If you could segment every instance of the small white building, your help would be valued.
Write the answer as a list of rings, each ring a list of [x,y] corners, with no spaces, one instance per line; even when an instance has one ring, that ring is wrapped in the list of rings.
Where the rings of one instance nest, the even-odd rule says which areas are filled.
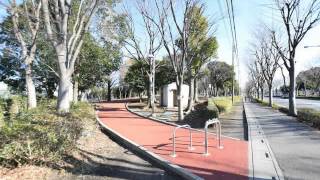
[[[166,85],[161,88],[161,105],[170,108],[172,108],[178,105],[177,92],[177,87],[175,82],[172,83],[167,85]],[[189,90],[189,86],[184,84],[183,83],[182,90],[182,105],[184,108],[187,107],[188,103]]]
[[[3,82],[0,82],[0,97],[4,98],[8,98],[10,95],[10,93],[8,85]]]

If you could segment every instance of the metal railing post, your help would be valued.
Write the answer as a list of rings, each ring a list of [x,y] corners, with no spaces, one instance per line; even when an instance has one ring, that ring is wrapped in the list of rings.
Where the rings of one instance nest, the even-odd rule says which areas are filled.
[[[205,150],[204,155],[208,156],[209,155],[208,148],[208,126],[212,124],[216,125],[217,126],[216,129],[216,138],[218,141],[218,147],[219,149],[223,149],[223,145],[221,145],[221,124],[219,120],[217,119],[212,119],[207,121],[206,120],[205,127]]]
[[[176,131],[180,128],[185,128],[189,129],[189,145],[188,149],[190,150],[194,150],[193,146],[192,145],[192,130],[190,126],[191,125],[187,125],[188,124],[184,125],[180,125],[174,128],[173,135],[173,151],[171,155],[172,157],[176,157],[177,155],[175,150],[176,148],[176,143],[175,145],[176,141],[175,139],[176,137]]]

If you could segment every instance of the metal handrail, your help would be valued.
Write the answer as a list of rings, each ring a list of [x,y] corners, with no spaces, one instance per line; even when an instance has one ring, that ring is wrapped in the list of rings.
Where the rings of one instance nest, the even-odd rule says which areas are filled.
[[[205,151],[204,155],[209,155],[208,148],[208,127],[209,125],[214,124],[218,126],[217,128],[216,126],[216,136],[218,140],[218,147],[219,149],[223,149],[223,145],[221,145],[221,125],[220,121],[216,118],[214,119],[213,119],[206,121],[205,126]]]
[[[190,135],[189,139],[190,138],[189,150],[194,150],[194,148],[192,146],[192,133],[191,126],[187,124],[184,125],[178,125],[178,126],[174,128],[173,135],[173,140],[172,138],[173,144],[173,153],[171,155],[172,157],[176,157],[177,156],[176,153],[175,149],[176,149],[175,139],[176,137],[176,131],[180,128],[185,128],[189,129]]]

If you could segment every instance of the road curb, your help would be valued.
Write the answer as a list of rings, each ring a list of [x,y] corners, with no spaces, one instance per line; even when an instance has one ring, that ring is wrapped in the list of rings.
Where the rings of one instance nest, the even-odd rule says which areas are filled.
[[[249,155],[249,179],[274,179],[283,180],[284,178],[283,173],[268,142],[268,141],[259,123],[255,118],[248,116],[251,115],[251,111],[246,107],[246,103],[244,101],[243,105],[244,113],[247,122],[246,124],[248,129]]]
[[[184,179],[191,180],[202,180],[204,179],[190,172],[185,169],[166,160],[156,154],[152,152],[130,140],[113,130],[103,123],[98,116],[98,110],[96,110],[95,115],[96,115],[96,119],[100,126],[110,134],[122,143],[126,145],[129,148],[137,152],[151,160],[153,162],[157,164],[167,170],[184,178]]]

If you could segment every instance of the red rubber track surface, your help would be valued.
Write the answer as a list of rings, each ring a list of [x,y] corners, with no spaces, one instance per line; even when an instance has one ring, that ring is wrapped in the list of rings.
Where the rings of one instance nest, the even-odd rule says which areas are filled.
[[[115,102],[111,103],[103,103],[99,104],[100,108],[98,112],[98,117],[103,123],[114,131],[120,134],[130,140],[144,147],[150,151],[175,164],[180,166],[205,179],[229,180],[238,179],[248,179],[248,143],[244,141],[223,137],[222,142],[224,149],[217,149],[217,142],[214,135],[209,135],[209,156],[204,156],[204,133],[202,132],[193,131],[193,146],[196,149],[191,151],[188,149],[189,143],[189,131],[185,129],[178,129],[176,136],[176,159],[170,156],[173,147],[172,142],[172,135],[174,126],[172,126],[157,122],[138,116],[127,111],[123,102]]]

